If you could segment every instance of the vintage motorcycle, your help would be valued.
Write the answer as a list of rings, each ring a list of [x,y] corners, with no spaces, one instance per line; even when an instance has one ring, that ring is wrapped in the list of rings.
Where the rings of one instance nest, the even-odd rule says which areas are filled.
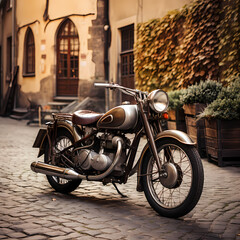
[[[112,183],[121,195],[115,183],[125,184],[130,176],[137,172],[137,191],[143,191],[151,207],[162,216],[177,218],[188,213],[195,207],[202,193],[204,178],[202,163],[194,143],[186,133],[176,130],[163,130],[161,123],[168,107],[168,95],[163,90],[154,90],[149,94],[145,92],[124,87],[117,84],[95,83],[96,87],[105,87],[111,90],[118,90],[135,98],[135,104],[125,103],[110,110],[104,114],[86,110],[80,110],[70,114],[59,113],[53,115],[53,121],[49,122],[46,129],[40,129],[33,146],[39,149],[38,157],[44,154],[44,162],[32,162],[31,169],[35,172],[45,174],[51,186],[57,191],[63,193],[68,193],[76,189],[82,180],[93,181],[100,181],[104,184]],[[135,159],[140,140],[144,135],[147,140],[139,159]],[[129,139],[129,134],[134,135],[133,141]]]

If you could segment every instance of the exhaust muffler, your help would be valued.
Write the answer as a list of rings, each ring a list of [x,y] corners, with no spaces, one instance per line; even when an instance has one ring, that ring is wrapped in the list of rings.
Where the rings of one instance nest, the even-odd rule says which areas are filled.
[[[52,165],[37,161],[32,163],[31,166],[32,171],[37,172],[35,173],[40,173],[51,176],[57,176],[65,179],[72,180],[76,179],[80,179],[80,174],[79,174],[75,171],[71,169],[67,168],[63,168],[56,166]]]

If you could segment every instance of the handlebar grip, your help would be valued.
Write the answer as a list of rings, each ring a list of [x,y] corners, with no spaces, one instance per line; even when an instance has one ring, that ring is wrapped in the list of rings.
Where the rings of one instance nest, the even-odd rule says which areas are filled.
[[[111,87],[112,85],[113,84],[103,83],[94,83],[94,86],[97,87]]]

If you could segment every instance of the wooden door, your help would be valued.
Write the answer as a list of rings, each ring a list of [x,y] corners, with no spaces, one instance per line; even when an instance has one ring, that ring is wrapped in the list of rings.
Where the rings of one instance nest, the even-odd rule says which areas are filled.
[[[57,40],[57,85],[56,90],[57,96],[78,96],[79,68],[79,39],[76,27],[71,20],[67,19],[62,25],[59,30]]]

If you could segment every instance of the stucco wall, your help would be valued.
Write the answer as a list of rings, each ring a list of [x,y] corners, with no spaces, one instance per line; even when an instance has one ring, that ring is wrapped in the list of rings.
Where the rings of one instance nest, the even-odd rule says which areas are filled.
[[[93,61],[93,50],[88,48],[88,40],[92,37],[88,30],[92,27],[92,23],[97,17],[97,0],[68,0],[50,0],[48,9],[49,19],[50,20],[44,21],[43,17],[46,1],[44,0],[34,1],[28,0],[17,1],[16,15],[18,28],[18,52],[17,63],[19,67],[20,103],[20,105],[27,104],[26,98],[28,97],[33,101],[44,105],[56,95],[56,40],[58,29],[63,20],[68,16],[70,20],[74,23],[78,31],[80,47],[79,58],[79,99],[84,98],[81,89],[96,78],[95,68],[97,63]],[[35,41],[35,77],[29,77],[23,76],[24,41],[26,32],[28,27],[32,29]],[[30,23],[32,24],[25,26]]]

